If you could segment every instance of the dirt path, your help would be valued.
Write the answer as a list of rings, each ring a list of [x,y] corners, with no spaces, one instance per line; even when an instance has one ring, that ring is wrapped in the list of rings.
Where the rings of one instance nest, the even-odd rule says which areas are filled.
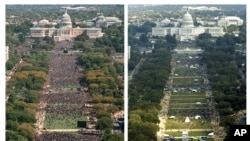
[[[164,97],[162,99],[160,104],[162,108],[159,114],[158,115],[158,119],[159,117],[160,123],[158,125],[160,129],[159,130],[157,133],[157,140],[159,141],[163,141],[164,131],[165,133],[165,128],[167,117],[168,109],[170,100],[171,92],[172,91],[164,91]],[[169,78],[169,80],[166,84],[166,88],[167,87],[171,89],[172,87],[173,80],[172,78],[174,74],[175,69],[174,64],[175,63],[171,63],[173,67],[172,66],[171,74]]]
[[[10,72],[6,77],[6,85],[7,83],[11,78],[14,74],[16,70],[18,65],[23,62],[22,57],[19,62],[14,66]],[[5,100],[7,102],[9,98],[9,97],[7,94]]]
[[[133,75],[137,73],[142,63],[145,59],[143,57],[135,67],[134,69],[128,77],[128,79],[129,81],[133,79]]]

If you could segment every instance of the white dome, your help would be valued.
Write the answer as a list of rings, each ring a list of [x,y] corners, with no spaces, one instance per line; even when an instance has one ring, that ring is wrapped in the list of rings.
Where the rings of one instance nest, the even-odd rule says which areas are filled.
[[[167,18],[164,19],[160,22],[162,23],[166,23],[166,24],[170,23],[170,20]]]
[[[193,19],[190,13],[187,11],[186,14],[185,13],[182,19],[182,27],[194,27]]]
[[[61,22],[61,27],[67,27],[72,28],[72,24],[70,16],[67,14],[67,9],[62,17]]]
[[[38,24],[40,25],[38,26],[44,26],[48,24],[50,24],[48,20],[44,19],[42,20],[40,20]]]

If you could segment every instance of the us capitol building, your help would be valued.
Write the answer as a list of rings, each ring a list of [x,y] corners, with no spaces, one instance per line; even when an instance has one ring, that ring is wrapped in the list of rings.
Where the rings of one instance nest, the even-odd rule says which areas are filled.
[[[194,40],[195,40],[198,35],[204,33],[208,33],[212,35],[210,36],[217,37],[222,36],[225,34],[223,30],[223,27],[207,27],[199,26],[195,27],[194,24],[193,18],[192,17],[188,10],[187,10],[182,19],[181,26],[179,27],[161,27],[160,25],[156,25],[158,26],[152,28],[152,36],[155,36],[164,37],[167,35],[176,35],[176,39],[179,41]]]
[[[67,13],[67,8],[61,19],[60,26],[60,28],[50,27],[52,28],[46,28],[45,25],[49,24],[49,21],[44,19],[44,20],[39,21],[38,24],[31,28],[30,29],[30,37],[44,37],[46,36],[53,37],[55,41],[71,40],[79,35],[80,35],[85,32],[89,37],[90,38],[98,38],[103,36],[102,30],[103,29],[94,27],[86,28],[79,28],[81,27],[72,28],[72,24],[70,16]]]

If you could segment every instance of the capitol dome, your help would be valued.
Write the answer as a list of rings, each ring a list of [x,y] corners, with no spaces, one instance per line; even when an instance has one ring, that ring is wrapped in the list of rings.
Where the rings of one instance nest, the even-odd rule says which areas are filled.
[[[193,19],[190,13],[187,11],[184,15],[182,19],[182,23],[181,27],[194,27]]]
[[[72,24],[70,16],[67,14],[67,8],[66,10],[63,16],[62,15],[61,23],[61,27],[66,28],[64,27],[68,28],[72,28]]]

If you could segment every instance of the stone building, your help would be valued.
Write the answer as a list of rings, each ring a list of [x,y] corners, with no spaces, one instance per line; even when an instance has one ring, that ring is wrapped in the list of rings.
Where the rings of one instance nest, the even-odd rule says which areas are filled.
[[[72,26],[72,22],[70,17],[67,12],[67,10],[66,8],[65,12],[61,18],[60,23],[59,22],[60,27],[58,28],[53,27],[49,28],[44,25],[48,25],[50,24],[49,21],[44,19],[38,22],[38,24],[31,28],[30,29],[30,37],[44,37],[46,36],[53,37],[55,41],[71,40],[79,35],[80,35],[85,32],[89,37],[90,38],[98,38],[103,36],[102,29],[100,28],[82,28],[78,27],[74,28]]]

